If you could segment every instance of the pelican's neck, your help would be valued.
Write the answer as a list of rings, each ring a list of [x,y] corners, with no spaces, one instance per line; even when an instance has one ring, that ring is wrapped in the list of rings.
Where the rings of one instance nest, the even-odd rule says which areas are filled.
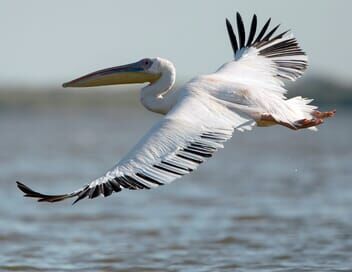
[[[161,76],[158,80],[148,85],[141,90],[141,103],[149,110],[158,113],[165,114],[173,107],[176,102],[177,98],[176,92],[172,91],[171,90],[175,82],[176,74],[176,70],[173,64],[169,61],[162,59],[158,59],[159,61]]]

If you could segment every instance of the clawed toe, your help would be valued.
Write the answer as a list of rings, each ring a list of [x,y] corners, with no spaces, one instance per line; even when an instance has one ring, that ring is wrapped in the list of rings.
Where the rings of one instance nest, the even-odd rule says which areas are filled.
[[[318,111],[314,111],[312,114],[314,117],[322,119],[327,118],[333,117],[335,115],[336,111],[337,110],[334,110],[330,111],[322,112]]]
[[[296,129],[300,129],[307,128],[319,125],[323,123],[325,121],[322,119],[316,118],[318,119],[303,119],[296,121],[294,125],[295,125]]]
[[[323,123],[325,118],[329,118],[334,116],[336,112],[336,110],[322,112],[315,110],[317,111],[312,112],[312,116],[316,118],[310,119],[302,119],[295,122],[295,128],[298,129],[308,128],[310,127],[317,126]]]

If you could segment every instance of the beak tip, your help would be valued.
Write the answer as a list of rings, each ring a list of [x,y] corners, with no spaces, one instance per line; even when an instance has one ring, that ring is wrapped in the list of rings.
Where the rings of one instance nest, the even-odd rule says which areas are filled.
[[[64,83],[62,85],[63,88],[69,87],[69,86],[68,82]]]

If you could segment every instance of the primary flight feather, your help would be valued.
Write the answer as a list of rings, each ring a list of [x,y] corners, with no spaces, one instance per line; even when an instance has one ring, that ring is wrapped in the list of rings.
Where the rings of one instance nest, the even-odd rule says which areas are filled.
[[[325,118],[333,116],[336,111],[320,112],[315,106],[310,105],[311,99],[296,97],[287,99],[283,80],[295,80],[303,74],[307,67],[307,58],[294,37],[286,31],[273,37],[279,25],[269,30],[271,19],[267,21],[257,35],[257,16],[253,15],[247,41],[244,24],[241,16],[237,12],[236,17],[238,36],[227,18],[226,25],[233,51],[234,59],[220,67],[215,73],[196,77],[177,90],[172,89],[175,82],[176,72],[172,62],[161,58],[147,58],[131,64],[100,70],[65,83],[63,87],[86,87],[117,84],[142,83],[149,82],[141,91],[141,103],[149,110],[166,116],[153,126],[133,149],[114,167],[101,177],[70,193],[58,195],[39,194],[22,183],[17,182],[18,187],[28,197],[36,198],[40,201],[55,202],[75,197],[74,203],[85,198],[105,197],[125,189],[135,190],[140,189],[149,189],[169,183],[191,172],[213,155],[218,149],[223,148],[223,143],[232,137],[234,131],[251,130],[255,125],[263,127],[275,125],[281,125],[294,130],[306,128],[316,131],[316,126],[321,124]]]

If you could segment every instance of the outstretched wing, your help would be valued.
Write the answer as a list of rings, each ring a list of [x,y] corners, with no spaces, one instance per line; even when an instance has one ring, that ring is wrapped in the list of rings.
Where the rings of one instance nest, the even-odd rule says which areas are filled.
[[[285,93],[286,91],[283,87],[282,79],[295,80],[303,74],[307,67],[307,57],[300,47],[296,39],[286,31],[274,36],[280,25],[278,25],[269,31],[271,19],[269,18],[257,35],[257,15],[253,16],[247,41],[246,39],[245,28],[241,16],[237,12],[236,19],[238,34],[238,42],[231,23],[226,18],[226,24],[234,55],[234,61],[227,63],[220,68],[216,73],[234,77],[233,80],[241,84],[248,84],[280,93]]]
[[[234,130],[251,129],[247,124],[248,120],[243,118],[229,110],[204,93],[184,95],[173,110],[154,126],[140,141],[125,158],[103,176],[93,181],[82,188],[69,194],[57,195],[47,195],[36,192],[18,181],[18,187],[29,197],[38,198],[38,201],[56,202],[73,197],[77,197],[74,203],[85,198],[94,198],[100,196],[106,197],[123,189],[148,189],[167,184],[180,177],[191,172],[207,159],[211,157],[218,149],[223,147],[223,143],[231,137]]]

